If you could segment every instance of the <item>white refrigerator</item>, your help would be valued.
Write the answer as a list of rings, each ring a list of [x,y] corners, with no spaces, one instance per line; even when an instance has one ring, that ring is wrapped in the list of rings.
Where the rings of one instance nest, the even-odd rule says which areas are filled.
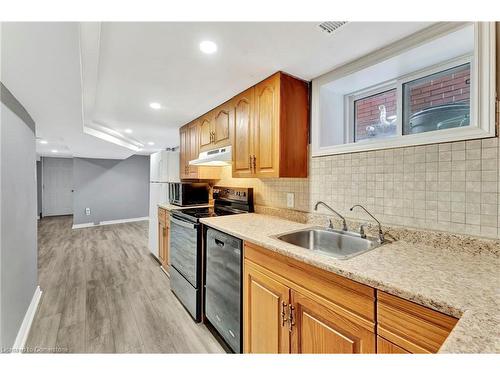
[[[168,182],[180,182],[179,169],[179,151],[161,151],[150,155],[150,197],[149,220],[149,248],[153,255],[159,258],[158,239],[158,204],[163,203],[168,203],[169,199],[168,192]]]

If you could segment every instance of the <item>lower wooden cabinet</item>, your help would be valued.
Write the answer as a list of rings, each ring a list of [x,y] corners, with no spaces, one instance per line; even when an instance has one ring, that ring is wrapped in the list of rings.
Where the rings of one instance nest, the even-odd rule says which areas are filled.
[[[243,286],[243,317],[244,353],[305,353],[316,354],[339,353],[379,353],[383,354],[436,353],[455,326],[458,319],[334,274],[260,247],[246,241],[244,245]]]
[[[165,209],[159,208],[158,217],[158,238],[159,258],[162,265],[166,271],[168,271],[169,263],[169,242],[170,220],[169,213]]]
[[[378,335],[410,353],[436,353],[446,339],[457,322],[456,318],[447,315],[417,304],[378,290],[377,295],[377,329]]]
[[[375,339],[374,306],[375,302],[373,288],[365,287],[364,293],[358,293],[359,284],[342,279],[343,286],[332,280],[325,280],[307,265],[287,259],[277,254],[267,255],[264,250],[255,245],[245,243],[243,307],[244,345],[245,353],[375,353],[376,347]],[[296,284],[296,280],[305,280],[300,284]],[[347,298],[340,304],[342,296]],[[285,267],[280,269],[279,262]],[[350,290],[349,283],[355,288]]]
[[[291,294],[290,314],[292,323],[291,336],[291,353],[323,354],[332,353],[344,353],[348,354],[361,353],[373,353],[375,346],[375,333],[351,321],[345,317],[335,312],[321,303],[321,298],[314,296],[306,296],[292,289]]]
[[[410,354],[410,352],[385,339],[379,336],[377,338],[377,353],[380,354]]]
[[[289,353],[290,347],[289,326],[285,324],[287,319],[286,314],[289,303],[289,299],[290,289],[284,285],[263,273],[258,266],[249,262],[245,262],[244,281],[244,341],[244,349],[246,353],[270,353],[274,354],[283,353]]]

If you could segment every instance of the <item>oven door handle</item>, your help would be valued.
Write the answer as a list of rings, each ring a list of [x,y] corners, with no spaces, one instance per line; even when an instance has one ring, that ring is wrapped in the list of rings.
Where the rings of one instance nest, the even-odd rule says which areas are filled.
[[[191,223],[179,220],[173,217],[170,218],[170,219],[172,223],[176,224],[183,227],[191,229],[196,229],[196,224]]]

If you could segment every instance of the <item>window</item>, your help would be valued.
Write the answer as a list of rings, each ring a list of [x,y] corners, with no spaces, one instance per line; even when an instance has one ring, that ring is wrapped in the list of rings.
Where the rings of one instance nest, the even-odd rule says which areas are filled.
[[[403,84],[403,107],[404,111],[403,124],[403,134],[406,135],[466,126],[470,126],[470,63],[432,74]]]
[[[397,133],[396,123],[397,117],[396,112],[397,90],[393,89],[355,100],[354,101],[354,141],[357,142],[369,139],[388,137],[395,136]]]
[[[356,151],[489,137],[495,135],[494,110],[495,73],[494,48],[494,23],[440,23],[397,43],[313,80],[312,107],[312,134],[313,156]]]

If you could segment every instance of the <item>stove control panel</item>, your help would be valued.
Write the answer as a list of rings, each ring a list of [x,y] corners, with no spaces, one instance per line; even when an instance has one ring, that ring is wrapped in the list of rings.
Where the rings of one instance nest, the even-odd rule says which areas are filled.
[[[213,200],[222,200],[240,202],[240,203],[249,204],[253,205],[253,188],[224,187],[216,186],[213,189]]]

